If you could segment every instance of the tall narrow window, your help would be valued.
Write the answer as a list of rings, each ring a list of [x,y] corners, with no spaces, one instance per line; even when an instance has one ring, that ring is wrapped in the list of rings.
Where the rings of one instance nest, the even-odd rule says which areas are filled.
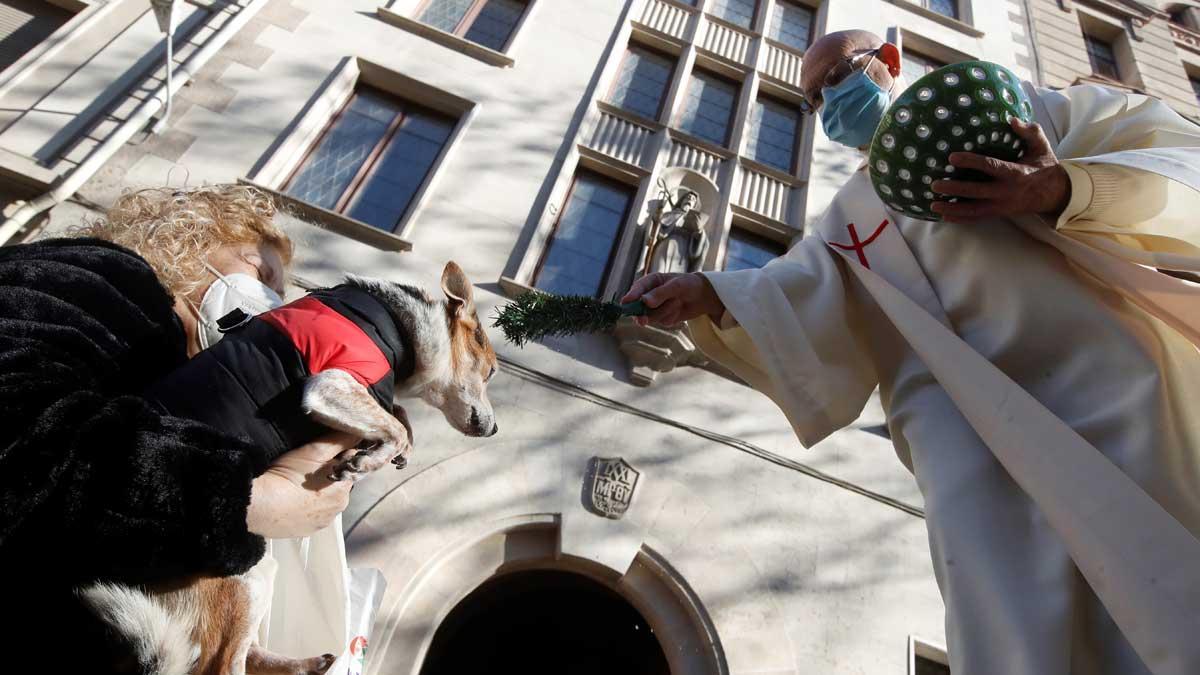
[[[503,51],[510,41],[513,33],[528,5],[527,0],[426,0],[417,13],[417,20],[434,27],[497,51]]]
[[[756,9],[756,0],[711,0],[708,10],[711,14],[728,22],[749,30],[753,25]]]
[[[785,172],[792,173],[794,169],[800,126],[800,115],[796,107],[767,97],[760,97],[754,104],[749,121],[746,155],[752,159]]]
[[[926,8],[941,15],[955,19],[959,19],[959,13],[958,0],[923,0],[923,3]]]
[[[779,0],[776,4],[768,28],[768,37],[787,46],[802,52],[808,48],[812,38],[814,18],[814,11],[809,7],[785,0]]]
[[[1113,45],[1111,42],[1084,32],[1084,39],[1092,69],[1094,74],[1120,81],[1121,75]]]
[[[730,271],[761,268],[774,259],[786,253],[786,246],[774,241],[734,226],[730,231],[725,260],[724,269]]]
[[[647,118],[656,120],[659,116],[665,92],[670,82],[674,65],[674,59],[642,47],[630,45],[620,65],[620,69],[610,95],[610,102],[618,106]]]
[[[388,231],[396,229],[439,156],[455,125],[455,120],[411,104],[371,88],[360,87],[331,123],[295,173],[286,190],[288,195],[320,207],[338,212]]]
[[[730,126],[737,100],[738,86],[734,83],[712,74],[697,70],[692,74],[678,122],[679,128],[688,133],[713,143],[724,146],[728,141]]]
[[[0,72],[11,65],[38,44],[47,38],[73,17],[73,13],[43,0],[0,0]]]
[[[905,50],[903,54],[902,63],[902,74],[909,85],[930,72],[942,67],[947,64],[917,52]]]
[[[595,296],[601,293],[633,196],[630,187],[589,171],[580,170],[576,175],[537,274],[537,288],[552,292],[578,295]]]
[[[1195,76],[1189,76],[1189,82],[1196,98],[1198,103],[1200,103],[1200,79]]]

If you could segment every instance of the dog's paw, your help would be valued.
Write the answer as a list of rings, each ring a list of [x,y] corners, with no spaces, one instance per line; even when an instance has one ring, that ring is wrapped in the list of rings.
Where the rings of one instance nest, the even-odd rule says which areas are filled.
[[[325,654],[320,656],[314,657],[300,661],[301,669],[296,672],[296,675],[324,675],[337,659],[333,654]]]
[[[407,463],[407,457],[410,447],[406,444],[400,445],[393,443],[382,443],[373,448],[357,451],[337,464],[329,479],[336,481],[352,480],[356,481],[362,477],[381,468],[390,462],[396,463],[400,466],[399,462]]]

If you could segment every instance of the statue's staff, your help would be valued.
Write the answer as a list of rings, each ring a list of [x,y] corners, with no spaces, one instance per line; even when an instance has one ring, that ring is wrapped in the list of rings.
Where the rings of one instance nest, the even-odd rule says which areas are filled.
[[[652,228],[649,234],[646,256],[642,272],[643,277],[651,272],[651,266],[658,246],[662,217],[668,205],[673,210],[676,206],[665,180],[660,176],[657,182],[660,192],[660,199],[652,219]]]

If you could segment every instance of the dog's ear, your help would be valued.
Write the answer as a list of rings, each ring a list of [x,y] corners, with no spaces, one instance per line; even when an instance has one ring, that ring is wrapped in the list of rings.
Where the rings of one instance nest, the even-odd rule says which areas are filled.
[[[475,308],[471,283],[461,268],[455,262],[451,261],[445,265],[441,281],[442,290],[446,296],[450,310],[456,317],[469,316],[475,314]]]

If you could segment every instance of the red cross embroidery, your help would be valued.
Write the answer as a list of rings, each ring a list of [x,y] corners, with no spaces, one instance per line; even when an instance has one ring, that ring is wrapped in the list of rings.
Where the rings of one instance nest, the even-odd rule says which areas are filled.
[[[870,265],[865,254],[865,247],[870,244],[879,236],[889,223],[886,218],[871,235],[864,241],[860,241],[854,223],[849,223],[847,227],[852,243],[849,245],[830,242],[830,245],[843,250],[854,250],[860,262],[863,266],[870,269]]]

